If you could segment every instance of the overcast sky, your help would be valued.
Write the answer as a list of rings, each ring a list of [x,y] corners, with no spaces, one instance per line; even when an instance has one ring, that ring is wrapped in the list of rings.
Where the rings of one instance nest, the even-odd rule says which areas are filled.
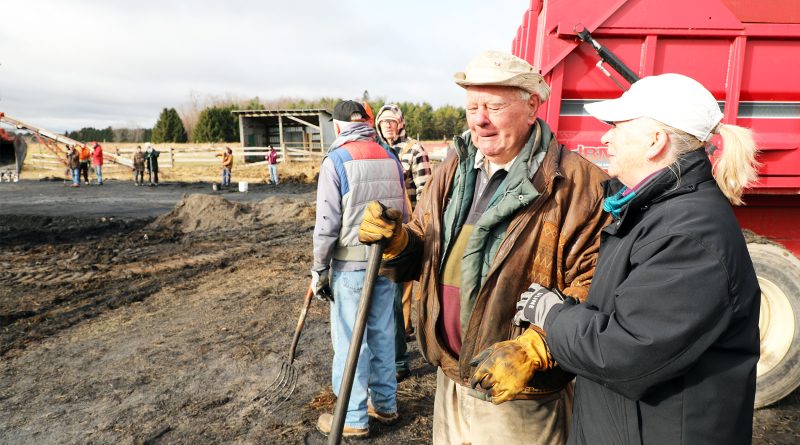
[[[313,99],[323,96],[357,98],[367,89],[371,96],[394,101],[430,102],[435,108],[444,104],[463,105],[464,91],[452,82],[452,73],[461,70],[476,53],[489,49],[509,51],[517,29],[529,4],[529,0],[406,0],[402,1],[330,0],[284,0],[280,1],[206,0],[185,1],[169,0],[18,0],[3,2],[0,32],[0,111],[25,122],[59,132],[87,127],[152,127],[163,107],[185,108],[194,98],[204,101],[216,97],[276,99],[282,97]]]

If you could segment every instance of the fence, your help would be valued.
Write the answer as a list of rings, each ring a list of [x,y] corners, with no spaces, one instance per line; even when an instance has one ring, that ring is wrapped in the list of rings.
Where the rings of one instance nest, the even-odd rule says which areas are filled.
[[[157,148],[161,154],[158,159],[160,168],[198,167],[210,165],[219,166],[220,159],[217,155],[224,152],[225,146],[217,147],[197,147],[186,144],[182,146]],[[293,162],[321,162],[328,148],[318,143],[285,143],[283,147],[277,146],[278,158],[278,163]],[[36,167],[48,169],[65,168],[64,163],[55,155],[38,144],[31,144],[29,148],[26,163]],[[260,165],[266,164],[265,156],[269,153],[269,147],[243,147],[231,146],[235,164]],[[435,163],[443,160],[448,149],[448,144],[440,142],[423,142],[429,154],[431,160]],[[134,143],[129,146],[103,148],[106,153],[112,153],[125,158],[132,159],[136,149]],[[114,164],[106,160],[104,169],[129,168]]]
[[[173,168],[185,166],[218,165],[221,161],[217,155],[224,153],[225,147],[158,147],[160,154],[158,160],[159,168]],[[287,143],[285,147],[276,147],[279,163],[290,162],[304,162],[321,161],[325,150],[320,144]],[[250,165],[267,164],[265,157],[269,152],[269,147],[231,147],[236,164],[246,163]],[[29,150],[26,162],[33,166],[46,169],[65,168],[63,161],[57,156],[48,151],[40,150]],[[104,149],[106,153],[113,153],[119,156],[132,159],[136,151],[136,147],[114,147]],[[104,168],[115,168],[115,165],[106,160]]]

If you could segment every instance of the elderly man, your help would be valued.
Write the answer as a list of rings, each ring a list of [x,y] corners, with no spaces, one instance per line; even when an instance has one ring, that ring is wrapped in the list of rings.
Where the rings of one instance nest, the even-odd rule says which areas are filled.
[[[517,301],[531,282],[538,282],[581,300],[587,296],[597,258],[600,231],[611,219],[603,213],[601,183],[608,176],[589,162],[559,145],[545,122],[535,118],[540,104],[549,96],[549,87],[528,63],[512,55],[490,51],[478,55],[454,80],[466,90],[468,132],[454,139],[454,149],[438,169],[416,209],[412,221],[404,225],[383,211],[381,203],[369,203],[359,235],[364,243],[387,239],[383,272],[397,280],[420,279],[421,297],[418,309],[418,339],[425,358],[438,367],[433,426],[434,444],[469,443],[475,444],[514,443],[562,444],[566,439],[572,400],[566,387],[573,376],[551,365],[547,371],[533,373],[548,354],[539,331],[514,326]]]
[[[376,118],[376,127],[379,142],[391,150],[399,159],[403,168],[406,191],[409,199],[412,212],[416,205],[417,199],[422,193],[431,176],[431,167],[427,152],[417,140],[406,136],[405,123],[402,111],[396,104],[386,104],[380,109]],[[407,282],[398,287],[398,293],[395,300],[395,315],[396,335],[395,339],[397,380],[400,381],[410,374],[406,344],[406,339],[414,332],[410,322],[412,282]]]
[[[332,369],[332,384],[334,393],[339,393],[367,264],[368,248],[358,241],[359,224],[368,201],[378,199],[393,207],[405,210],[405,195],[401,168],[397,159],[377,143],[375,130],[367,125],[368,114],[360,103],[353,101],[342,101],[333,110],[334,128],[337,136],[322,164],[318,181],[316,222],[313,239],[314,257],[311,286],[318,298],[331,302],[331,332],[334,350]],[[369,436],[369,416],[383,423],[392,423],[398,419],[396,396],[393,305],[397,285],[384,277],[379,277],[375,283],[364,339],[362,344],[344,424],[343,436],[356,438]],[[332,414],[326,413],[319,416],[316,429],[327,435],[331,430]],[[407,211],[397,213],[397,218],[402,219]]]

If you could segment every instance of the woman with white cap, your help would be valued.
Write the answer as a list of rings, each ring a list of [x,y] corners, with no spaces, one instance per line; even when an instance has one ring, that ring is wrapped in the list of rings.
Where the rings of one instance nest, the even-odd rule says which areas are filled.
[[[721,123],[723,116],[713,95],[698,82],[680,74],[665,74],[641,79],[619,98],[585,105],[585,111],[613,127],[601,138],[608,151],[611,181],[607,182],[604,209],[613,215],[615,221],[604,229],[597,267],[588,298],[582,305],[534,284],[518,303],[517,322],[528,322],[543,329],[553,358],[562,368],[577,374],[570,444],[618,444],[729,444],[750,443],[759,345],[758,329],[760,290],[742,233],[730,205],[741,203],[743,190],[756,176],[755,146],[749,129]],[[722,153],[714,167],[708,156],[709,140],[718,133],[722,138]]]

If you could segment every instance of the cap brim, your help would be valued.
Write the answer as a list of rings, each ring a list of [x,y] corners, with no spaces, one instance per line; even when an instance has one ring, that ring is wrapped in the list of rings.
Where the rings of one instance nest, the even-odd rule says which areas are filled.
[[[594,117],[600,120],[608,123],[625,121],[635,119],[643,116],[643,114],[627,100],[623,97],[595,102],[584,105],[585,111]]]
[[[504,79],[491,79],[467,80],[464,72],[459,72],[454,75],[454,82],[461,87],[474,86],[511,86],[523,88],[523,86],[519,85],[514,76]]]

